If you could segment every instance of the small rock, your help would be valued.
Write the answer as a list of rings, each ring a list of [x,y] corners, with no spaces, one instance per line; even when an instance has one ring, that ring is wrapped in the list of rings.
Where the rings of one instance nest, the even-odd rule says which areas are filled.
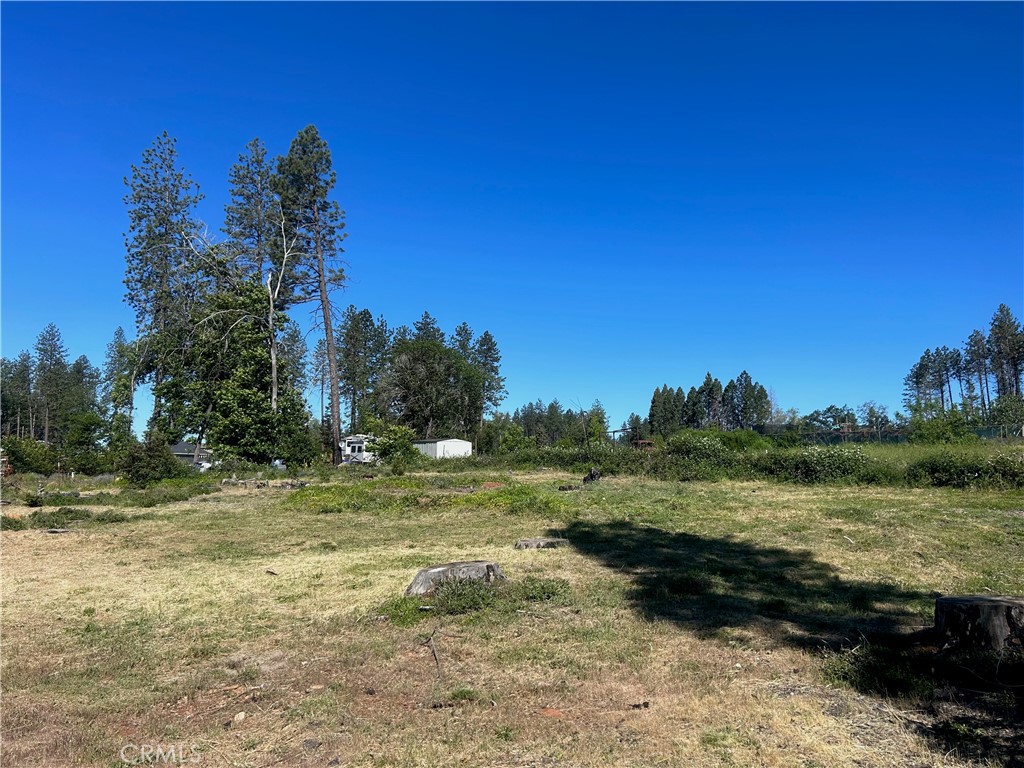
[[[240,711],[234,716],[233,721],[233,725],[239,725],[245,720],[247,715],[244,711]]]
[[[271,568],[267,568],[266,570],[265,568],[265,573],[269,574],[270,575],[278,575],[277,571]]]
[[[322,746],[322,742],[316,739],[311,739],[303,740],[303,748],[307,751],[314,751]]]
[[[366,695],[371,695],[371,696],[376,694],[376,692],[375,688],[371,687],[367,687],[364,691]]]
[[[526,538],[518,540],[515,544],[515,549],[533,549],[556,548],[567,545],[569,541],[563,538],[539,537],[534,538]]]

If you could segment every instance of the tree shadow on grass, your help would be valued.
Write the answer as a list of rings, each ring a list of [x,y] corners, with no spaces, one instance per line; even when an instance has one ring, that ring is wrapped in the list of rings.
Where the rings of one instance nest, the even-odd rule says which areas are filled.
[[[730,538],[710,538],[619,521],[603,524],[579,521],[549,533],[569,540],[574,549],[629,577],[631,583],[625,596],[634,609],[647,618],[673,622],[701,636],[716,636],[725,628],[757,627],[768,632],[778,641],[801,646],[819,647],[902,631],[921,620],[915,609],[930,598],[926,593],[901,589],[891,584],[843,579],[833,566],[815,559],[810,552],[772,547],[764,547]]]
[[[1006,685],[1007,673],[1000,684],[979,692],[977,676],[969,687],[956,673],[957,665],[945,662],[928,628],[921,629],[921,611],[936,596],[884,583],[843,578],[836,568],[805,551],[760,546],[728,537],[711,538],[618,521],[603,524],[579,520],[548,534],[567,539],[577,551],[628,577],[627,601],[640,615],[653,620],[670,621],[702,637],[719,637],[730,628],[753,628],[777,642],[809,650],[827,647],[837,652],[826,666],[826,675],[863,693],[925,702],[926,721],[912,726],[937,750],[1024,768],[1017,745],[1024,736],[1019,717],[1024,711],[1019,694],[1024,685]]]

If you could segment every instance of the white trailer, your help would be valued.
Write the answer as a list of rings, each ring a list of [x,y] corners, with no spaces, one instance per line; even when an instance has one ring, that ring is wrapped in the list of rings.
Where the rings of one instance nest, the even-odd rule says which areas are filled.
[[[472,456],[472,442],[460,439],[436,439],[432,440],[422,440],[414,441],[414,445],[423,455],[436,459]]]

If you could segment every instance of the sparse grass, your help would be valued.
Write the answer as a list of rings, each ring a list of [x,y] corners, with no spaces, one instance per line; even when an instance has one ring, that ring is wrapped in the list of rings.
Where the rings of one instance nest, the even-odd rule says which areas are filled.
[[[969,759],[999,760],[1012,753],[983,722],[937,716],[921,725],[935,694],[927,655],[862,637],[911,630],[930,623],[934,593],[1024,593],[1024,503],[1018,491],[784,485],[756,482],[679,483],[611,477],[574,494],[555,490],[578,477],[558,473],[509,473],[472,469],[365,479],[355,472],[297,491],[229,489],[212,495],[161,491],[159,509],[148,506],[155,494],[97,513],[75,498],[74,536],[54,536],[6,527],[3,533],[3,764],[116,766],[125,743],[197,744],[204,766],[320,765],[385,766],[481,765],[674,766],[903,765],[966,766]],[[471,558],[497,560],[510,580],[495,587],[449,583],[432,600],[400,597],[418,567]],[[572,546],[551,550],[513,550],[516,538],[550,534],[567,536]],[[11,504],[4,517],[21,522],[63,510]],[[957,752],[954,740],[970,729],[971,753]]]

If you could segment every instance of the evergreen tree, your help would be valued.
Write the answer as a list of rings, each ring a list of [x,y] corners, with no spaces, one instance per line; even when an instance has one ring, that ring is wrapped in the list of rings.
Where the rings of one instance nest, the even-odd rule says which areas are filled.
[[[963,357],[965,370],[972,380],[977,382],[977,396],[983,417],[987,416],[988,411],[991,400],[989,387],[990,375],[988,343],[985,334],[978,330],[974,330],[965,343]]]
[[[162,418],[163,386],[190,323],[192,302],[201,298],[192,282],[194,237],[200,228],[194,218],[194,208],[202,198],[194,181],[178,166],[176,140],[164,132],[143,152],[142,161],[123,182],[130,189],[124,200],[128,206],[129,230],[125,237],[126,253],[125,300],[135,310],[137,335],[150,337],[147,372],[152,373],[154,389],[154,421]]]
[[[349,429],[354,432],[360,430],[365,418],[371,415],[373,391],[381,379],[385,369],[390,341],[387,325],[383,318],[377,323],[368,309],[358,310],[351,304],[343,314],[339,327],[341,341],[338,366],[342,395],[349,406]]]
[[[420,319],[414,322],[412,338],[417,341],[430,341],[444,344],[446,340],[444,332],[440,328],[435,318],[429,312],[425,311]]]
[[[393,344],[389,370],[379,389],[379,409],[392,420],[411,429],[422,438],[469,436],[479,422],[483,407],[482,393],[483,383],[480,373],[457,352],[435,340],[414,340]]]
[[[337,353],[333,324],[332,292],[346,283],[340,259],[344,222],[344,214],[336,202],[328,199],[337,181],[329,149],[315,127],[311,125],[300,131],[293,141],[287,155],[279,158],[273,184],[274,190],[280,198],[286,224],[286,242],[296,241],[299,255],[294,271],[296,291],[300,299],[319,301],[330,376],[330,410],[332,434],[332,461],[340,464],[340,395],[337,366]]]
[[[504,386],[505,378],[500,373],[501,355],[496,341],[490,332],[486,330],[473,342],[468,359],[477,370],[482,378],[483,394],[483,413],[494,412],[506,397],[507,392]]]
[[[1022,374],[1024,374],[1024,333],[1019,322],[1006,304],[1001,304],[991,320],[987,344],[990,354],[990,363],[995,378],[998,397],[1013,397],[1020,398],[1022,394]]]
[[[37,339],[35,346],[35,361],[34,393],[42,420],[42,439],[45,444],[49,445],[53,436],[59,444],[59,425],[66,412],[69,377],[67,354],[59,331],[55,325],[51,323],[46,326]]]
[[[3,359],[0,374],[0,421],[4,435],[19,437],[34,437],[34,403],[33,386],[34,362],[29,352],[23,351],[13,360]]]

